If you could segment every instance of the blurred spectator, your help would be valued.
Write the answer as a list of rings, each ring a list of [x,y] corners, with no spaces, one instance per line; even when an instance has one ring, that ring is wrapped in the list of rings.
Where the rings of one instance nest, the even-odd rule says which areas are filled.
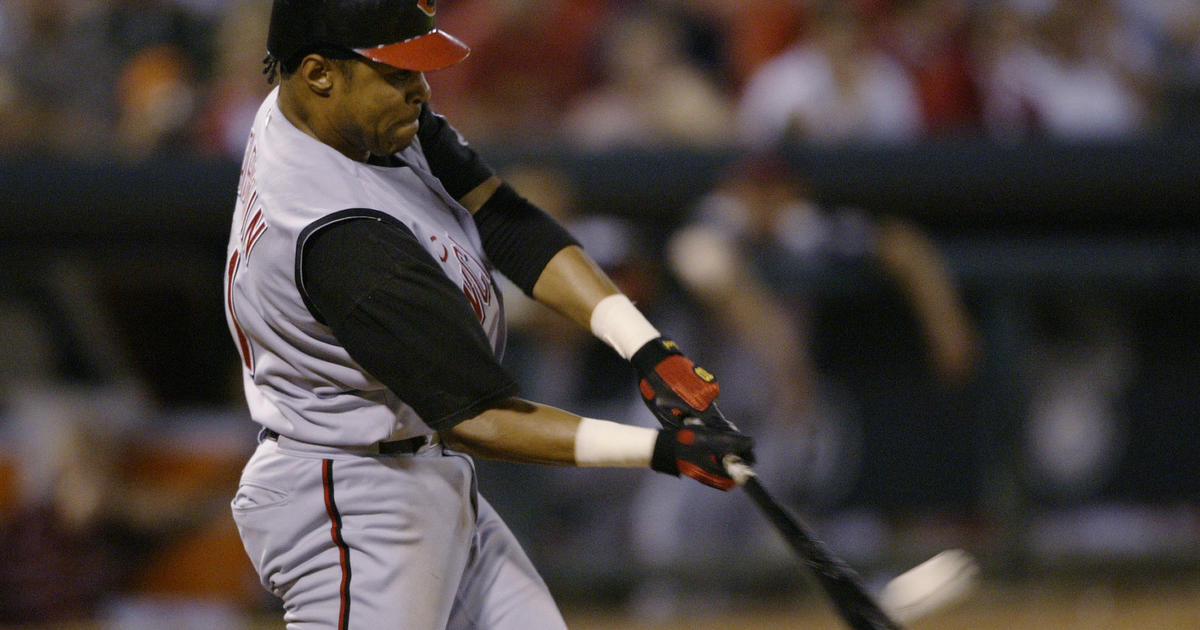
[[[602,78],[600,84],[575,99],[564,116],[562,135],[567,142],[588,149],[604,149],[619,146],[718,146],[729,142],[732,116],[730,95],[724,92],[706,72],[688,57],[682,23],[668,12],[647,8],[624,13],[608,30],[601,52]]]
[[[8,0],[0,5],[3,16],[0,51],[0,148],[11,153],[48,151],[75,154],[95,152],[110,145],[115,108],[111,93],[120,60],[109,39],[104,17],[104,3],[66,0]]]
[[[980,37],[981,83],[985,101],[985,123],[991,132],[1002,137],[1041,135],[1066,139],[1111,138],[1131,136],[1150,129],[1152,118],[1149,77],[1145,70],[1149,52],[1121,31],[1123,24],[1109,1],[1058,0],[1043,13],[1019,10],[1005,2],[988,5],[989,15],[981,21],[984,29]]]
[[[117,111],[116,138],[118,150],[130,159],[144,159],[156,153],[190,151],[190,134],[198,109],[200,83],[208,71],[214,42],[205,17],[177,2],[161,0],[119,0],[108,5],[107,27],[113,46],[123,58],[115,89]]]
[[[195,145],[201,154],[240,159],[245,149],[247,135],[263,98],[271,88],[261,72],[270,13],[268,0],[235,0],[228,2],[216,29],[214,70],[199,106],[195,130]]]
[[[45,313],[29,301],[10,298],[0,305],[0,329],[14,342],[0,358],[0,459],[5,460],[11,501],[0,508],[0,624],[65,622],[94,619],[120,585],[128,580],[138,551],[131,530],[118,524],[129,505],[115,492],[119,445],[145,416],[146,402],[135,388],[86,387],[64,381],[58,374],[56,344],[64,343],[46,322]]]
[[[768,418],[763,436],[785,424],[820,416],[827,392],[808,344],[814,310],[835,291],[831,288],[848,277],[880,271],[897,286],[916,316],[934,378],[950,385],[963,384],[973,376],[980,350],[977,331],[936,248],[915,225],[893,216],[873,217],[854,207],[824,208],[798,172],[779,156],[761,153],[737,162],[698,204],[690,221],[673,236],[667,247],[668,262],[676,277],[718,325],[716,337],[734,340],[733,347],[752,356],[753,376],[743,387],[729,387],[721,398],[728,409],[744,406],[741,417]]]
[[[1200,130],[1200,3],[1189,0],[1125,0],[1122,5],[1134,27],[1143,32],[1152,43],[1154,51],[1153,74],[1161,80],[1163,105],[1161,126],[1168,132]]]
[[[196,90],[193,85],[192,70],[179,50],[167,45],[157,45],[139,51],[122,67],[116,86],[118,111],[117,130],[117,145],[127,158],[144,159],[159,151],[177,151],[189,149],[187,134],[196,108]]]
[[[1143,2],[1131,3],[1136,7],[1146,9],[1157,6],[1159,10],[1152,12],[1148,11],[1147,20],[1155,26],[1159,68],[1169,79],[1194,84],[1200,84],[1200,4],[1186,0],[1159,0],[1155,2]]]
[[[6,388],[2,395],[6,408],[0,428],[5,444],[2,460],[11,465],[17,488],[12,505],[0,506],[0,595],[0,625],[36,622],[42,624],[122,619],[114,626],[125,630],[162,627],[161,605],[170,604],[175,628],[233,627],[237,625],[204,623],[199,620],[238,620],[248,599],[237,588],[211,589],[212,584],[239,580],[246,568],[213,555],[181,564],[182,549],[200,540],[223,556],[236,558],[226,540],[237,540],[220,493],[213,491],[212,482],[233,483],[237,471],[224,456],[186,462],[193,445],[146,440],[152,426],[150,408],[141,393],[125,386],[82,386],[53,383],[23,383],[18,391]]]
[[[0,564],[0,623],[58,622],[95,619],[131,577],[147,546],[126,518],[130,505],[117,489],[118,446],[139,413],[136,397],[114,391],[69,389],[25,383],[19,394],[8,390],[4,431],[19,482],[18,502],[0,514],[0,551],[6,560]]]
[[[820,289],[823,277],[851,263],[875,264],[901,289],[918,318],[935,375],[951,383],[961,383],[972,375],[979,350],[976,332],[943,261],[931,241],[914,224],[894,216],[873,217],[851,206],[832,209],[822,207],[796,168],[783,158],[772,153],[760,153],[734,164],[715,188],[700,201],[691,222],[677,232],[668,248],[670,266],[693,296],[703,302],[733,335],[761,355],[775,359],[764,364],[781,366],[807,360],[802,345],[791,345],[783,331],[803,332],[804,305],[820,295],[805,295],[804,286]],[[783,382],[802,383],[813,379],[812,368],[795,366]],[[786,269],[798,275],[789,281],[777,272]],[[801,387],[798,391],[812,393],[814,387]],[[791,384],[781,390],[796,391]]]
[[[15,282],[16,291],[0,300],[0,328],[11,341],[0,361],[0,500],[0,624],[39,622],[43,624],[108,620],[120,614],[122,630],[161,626],[161,617],[128,615],[128,604],[148,594],[175,603],[174,626],[185,629],[199,617],[193,603],[205,603],[204,618],[211,620],[214,607],[223,611],[225,620],[237,618],[244,601],[213,590],[180,588],[180,583],[211,584],[201,574],[214,567],[234,581],[242,574],[221,564],[220,555],[162,568],[158,562],[198,538],[220,542],[226,530],[237,545],[224,494],[213,487],[235,483],[238,467],[229,465],[229,452],[239,461],[241,453],[222,445],[226,454],[205,458],[191,457],[200,442],[182,440],[162,424],[147,389],[126,364],[118,335],[98,294],[102,291],[98,275],[64,262],[40,269],[36,280]],[[235,627],[208,623],[200,627]]]
[[[905,70],[874,43],[864,24],[854,12],[838,3],[831,3],[815,16],[811,34],[760,67],[748,82],[742,95],[738,115],[738,129],[743,140],[751,146],[762,148],[785,142],[894,142],[912,140],[922,132],[921,106],[915,86]]]
[[[676,0],[712,17],[722,40],[725,75],[733,91],[739,92],[762,64],[780,54],[798,39],[808,23],[811,0],[779,0],[767,3],[759,3],[749,10],[745,5],[718,0]]]
[[[1134,381],[1140,355],[1126,312],[1105,298],[1063,290],[1053,296],[1045,307],[1034,314],[1028,348],[1021,368],[1027,379],[1030,401],[1024,428],[1025,471],[1030,493],[1037,498],[1066,503],[1094,498],[1113,478],[1131,431],[1124,401]]]
[[[166,138],[186,126],[192,113],[190,80],[205,63],[208,43],[203,22],[186,10],[171,3],[152,0],[121,0],[113,3],[88,0],[12,0],[0,6],[0,135],[5,151],[48,152],[69,155],[122,155],[127,148],[133,157],[142,157],[155,143],[155,138]]]
[[[975,81],[975,66],[970,54],[971,13],[969,0],[910,0],[900,3],[883,27],[884,47],[905,67],[912,77],[920,100],[923,124],[928,134],[938,136],[971,134],[980,130],[982,116],[980,99]]]
[[[593,60],[600,35],[613,14],[615,0],[457,0],[438,5],[438,25],[470,45],[472,54],[460,65],[427,75],[433,92],[431,103],[436,112],[442,113],[470,142],[481,145],[519,142],[528,143],[554,140],[558,120],[567,103],[595,83]]]
[[[200,12],[184,0],[109,0],[100,4],[104,6],[106,31],[110,40],[120,59],[124,60],[143,49],[165,44],[177,49],[188,65],[200,68],[209,66],[213,44],[209,22],[211,14]]]

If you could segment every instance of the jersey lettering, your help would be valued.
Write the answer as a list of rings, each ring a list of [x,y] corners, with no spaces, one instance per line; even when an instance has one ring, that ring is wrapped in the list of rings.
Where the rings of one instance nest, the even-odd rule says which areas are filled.
[[[485,267],[478,260],[451,238],[450,238],[455,255],[460,264],[463,280],[463,291],[475,309],[476,315],[482,325],[485,321],[487,316],[487,308],[491,303],[492,297],[490,277]]]
[[[257,145],[255,134],[251,132],[244,155],[240,173],[240,178],[238,192],[238,199],[247,199],[251,190],[255,189],[256,179]]]
[[[460,245],[451,237],[447,236],[449,244],[441,243],[442,253],[438,257],[441,262],[445,263],[449,260],[451,252],[459,264],[462,280],[462,290],[481,324],[487,320],[487,308],[492,302],[492,288],[490,276],[485,266],[466,249]],[[430,242],[438,243],[438,236],[430,236]]]
[[[263,213],[260,207],[254,214],[253,219],[247,224],[242,233],[240,238],[241,248],[247,258],[249,257],[251,250],[262,234],[266,231],[268,226],[266,222],[263,218]],[[252,197],[252,203],[257,197],[257,191]],[[253,209],[252,205],[247,207]]]
[[[238,192],[239,203],[243,205],[243,220],[239,232],[238,245],[231,254],[227,266],[227,286],[225,303],[237,342],[239,353],[247,370],[253,372],[253,354],[251,345],[237,317],[233,298],[235,278],[243,265],[247,264],[251,250],[268,227],[261,208],[256,208],[258,193],[255,187],[255,178],[257,155],[257,145],[254,134],[251,133],[242,166]]]
[[[230,257],[227,269],[227,284],[225,305],[231,321],[238,344],[238,351],[246,368],[253,372],[253,357],[248,339],[238,320],[233,304],[234,279],[240,266],[240,251],[235,249]]]

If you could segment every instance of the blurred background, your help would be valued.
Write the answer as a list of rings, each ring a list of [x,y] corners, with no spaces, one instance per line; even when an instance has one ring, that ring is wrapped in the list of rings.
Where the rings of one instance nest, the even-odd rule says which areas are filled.
[[[942,549],[961,546],[979,557],[986,584],[973,600],[913,627],[1198,628],[1200,621],[1200,5],[1192,0],[782,0],[749,4],[711,0],[444,0],[438,23],[474,49],[460,66],[430,74],[433,103],[517,189],[559,217],[657,324],[721,379],[725,413],[758,440],[763,481],[874,586]],[[242,463],[256,444],[220,302],[224,248],[246,133],[262,96],[268,0],[4,0],[0,5],[0,408],[0,626],[52,628],[279,628],[277,605],[257,584],[227,511]],[[480,462],[480,486],[516,531],[576,627],[839,627],[797,562],[740,493],[724,494],[644,471],[561,470]],[[609,350],[509,287],[509,364],[527,396],[588,415],[652,426],[654,421],[634,395],[632,370]]]

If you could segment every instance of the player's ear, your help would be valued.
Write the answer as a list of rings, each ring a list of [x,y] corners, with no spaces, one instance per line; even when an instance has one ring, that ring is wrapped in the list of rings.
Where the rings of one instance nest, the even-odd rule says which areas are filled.
[[[341,72],[341,68],[331,60],[317,53],[311,53],[302,59],[297,69],[296,74],[312,91],[323,96],[328,96],[332,89],[336,79],[334,75]]]

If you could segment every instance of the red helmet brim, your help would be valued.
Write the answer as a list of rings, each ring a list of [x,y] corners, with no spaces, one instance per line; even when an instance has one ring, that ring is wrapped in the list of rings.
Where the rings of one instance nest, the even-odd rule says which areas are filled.
[[[354,49],[357,53],[372,60],[398,68],[422,72],[442,69],[456,64],[466,58],[470,51],[469,47],[453,36],[440,30],[435,29],[427,33],[405,41],[370,48]]]

